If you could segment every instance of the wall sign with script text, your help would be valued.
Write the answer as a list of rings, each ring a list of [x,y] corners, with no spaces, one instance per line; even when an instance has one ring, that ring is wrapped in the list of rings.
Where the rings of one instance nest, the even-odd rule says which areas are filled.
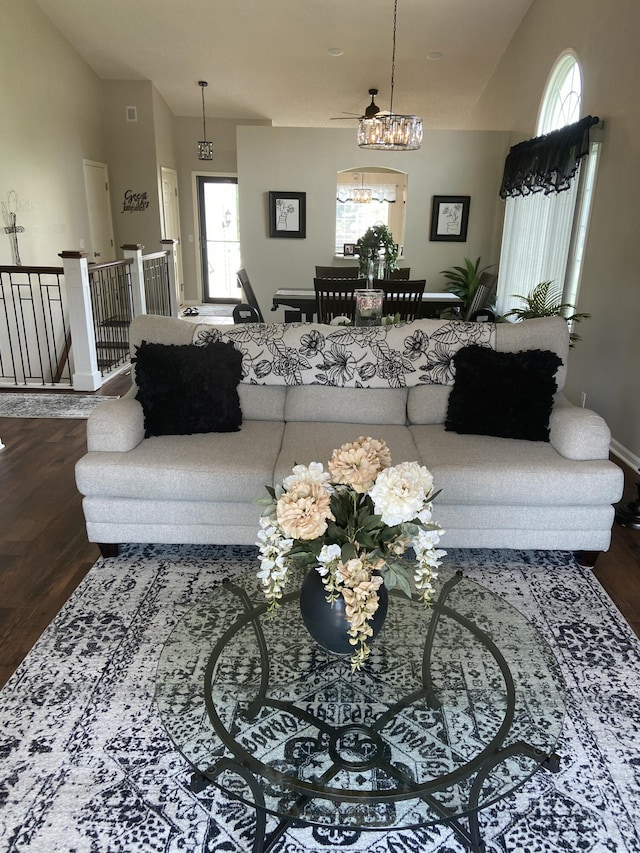
[[[129,189],[124,192],[123,201],[122,213],[127,212],[141,212],[146,210],[150,204],[147,192],[141,192],[137,193]]]

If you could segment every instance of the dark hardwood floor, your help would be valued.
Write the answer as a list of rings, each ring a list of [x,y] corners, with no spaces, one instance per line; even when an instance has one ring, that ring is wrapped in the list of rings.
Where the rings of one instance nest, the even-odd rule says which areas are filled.
[[[85,451],[86,420],[0,418],[0,437],[5,446],[0,452],[0,687],[5,683],[99,556],[98,547],[86,540],[80,497],[75,487],[74,464]],[[594,573],[640,637],[640,532],[615,525],[611,549],[600,555]],[[129,375],[121,375],[103,387],[98,394],[124,394],[130,385]],[[625,500],[636,498],[637,472],[625,469]]]

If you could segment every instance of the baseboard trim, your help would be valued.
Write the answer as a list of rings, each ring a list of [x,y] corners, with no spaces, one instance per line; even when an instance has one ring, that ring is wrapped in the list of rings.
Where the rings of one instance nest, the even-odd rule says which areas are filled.
[[[632,469],[636,471],[640,470],[640,458],[634,454],[619,442],[614,439],[611,439],[610,448],[611,453],[618,458],[625,464]]]

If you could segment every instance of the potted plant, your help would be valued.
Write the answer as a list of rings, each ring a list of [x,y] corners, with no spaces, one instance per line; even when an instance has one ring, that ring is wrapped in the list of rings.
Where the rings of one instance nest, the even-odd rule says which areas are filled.
[[[557,286],[553,286],[553,281],[543,281],[536,285],[528,296],[514,295],[523,301],[524,305],[512,309],[503,316],[506,318],[512,316],[520,320],[542,317],[561,316],[567,321],[570,329],[570,346],[573,347],[576,341],[580,340],[580,336],[571,330],[574,324],[590,317],[590,313],[576,312],[574,305],[562,302],[562,290]]]
[[[455,266],[450,269],[441,271],[448,283],[448,290],[464,300],[464,305],[462,309],[463,314],[472,301],[478,286],[481,274],[496,265],[490,265],[480,268],[480,258],[479,256],[474,264],[468,257],[464,261],[464,266]],[[491,304],[487,307],[494,307]]]
[[[398,244],[394,241],[392,233],[386,225],[381,223],[370,227],[357,242],[359,255],[359,272],[362,277],[367,277],[369,270],[369,263],[384,262],[385,268],[391,271],[397,269]]]

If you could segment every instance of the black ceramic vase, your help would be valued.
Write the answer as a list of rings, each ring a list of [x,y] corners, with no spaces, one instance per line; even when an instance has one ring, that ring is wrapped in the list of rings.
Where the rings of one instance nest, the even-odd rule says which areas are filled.
[[[300,590],[300,608],[303,621],[309,633],[317,643],[327,650],[339,654],[350,655],[354,653],[356,647],[349,643],[348,631],[349,627],[344,599],[340,596],[332,605],[327,600],[322,578],[316,569],[312,567],[305,577]],[[379,606],[370,624],[373,630],[373,639],[382,627],[386,616],[388,604],[388,593],[384,584],[378,588]]]

